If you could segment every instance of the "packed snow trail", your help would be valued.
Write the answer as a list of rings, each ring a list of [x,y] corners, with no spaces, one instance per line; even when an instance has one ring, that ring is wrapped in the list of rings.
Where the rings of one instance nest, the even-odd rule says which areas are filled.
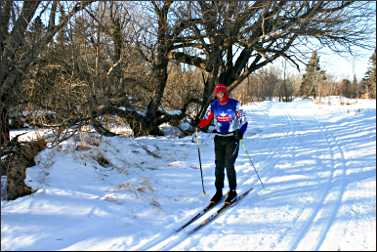
[[[244,106],[249,122],[249,129],[244,140],[252,159],[265,186],[263,189],[242,147],[236,164],[238,192],[254,185],[254,190],[242,201],[193,235],[186,237],[184,233],[175,235],[171,233],[206,205],[214,190],[214,167],[213,136],[202,134],[201,152],[202,156],[204,181],[208,195],[203,197],[196,148],[190,138],[148,137],[132,139],[118,137],[101,139],[99,146],[87,151],[74,151],[77,144],[69,140],[56,149],[46,150],[39,155],[36,166],[28,169],[27,182],[38,189],[36,193],[10,202],[2,202],[1,213],[1,250],[157,250],[161,249],[180,250],[376,250],[376,102],[371,100],[359,100],[357,104],[347,106],[333,105],[320,105],[301,100],[290,103],[265,102]],[[95,161],[98,154],[106,157],[111,163],[110,167],[102,167]],[[184,230],[188,232],[217,209],[216,207]]]

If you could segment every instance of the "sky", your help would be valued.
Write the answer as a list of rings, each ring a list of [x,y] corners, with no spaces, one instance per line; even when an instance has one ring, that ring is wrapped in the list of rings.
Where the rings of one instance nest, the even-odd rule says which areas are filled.
[[[364,50],[366,52],[362,55],[350,56],[352,55],[346,56],[340,56],[334,53],[330,54],[320,54],[320,65],[327,73],[332,74],[338,79],[343,79],[345,78],[351,80],[353,79],[353,75],[355,74],[357,79],[360,80],[363,78],[369,66],[369,59],[373,52]]]
[[[319,59],[319,63],[321,70],[325,70],[327,74],[332,75],[336,80],[347,79],[352,80],[355,73],[357,80],[361,80],[364,76],[369,66],[369,60],[373,52],[373,50],[360,49],[355,51],[356,52],[354,56],[350,55],[339,55],[327,49],[318,50]],[[300,63],[300,68],[301,72],[298,72],[295,66],[291,65],[287,61],[287,73],[295,75],[299,74],[300,75],[305,72],[305,66]],[[282,68],[282,60],[277,60],[273,65],[277,67]]]
[[[369,49],[363,49],[352,45],[353,55],[347,54],[340,55],[334,52],[327,48],[318,49],[319,63],[321,69],[326,71],[326,73],[333,76],[336,80],[340,80],[345,78],[351,80],[352,80],[355,73],[357,80],[361,80],[365,75],[368,69],[369,65],[369,61],[376,47],[376,14],[372,18],[367,21],[372,31],[369,35],[368,44],[372,47]],[[301,73],[299,73],[295,66],[287,64],[287,72],[294,74],[303,74],[305,70],[305,66],[300,64]],[[376,13],[376,4],[371,4],[370,6],[372,13]],[[274,65],[278,67],[283,65],[281,59],[272,65]],[[305,61],[308,62],[309,58]]]

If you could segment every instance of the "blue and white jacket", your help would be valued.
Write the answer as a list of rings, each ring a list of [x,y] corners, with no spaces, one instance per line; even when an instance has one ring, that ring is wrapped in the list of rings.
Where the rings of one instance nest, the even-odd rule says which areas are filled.
[[[234,133],[239,128],[242,135],[245,133],[248,124],[245,113],[240,109],[240,104],[236,99],[229,98],[226,104],[221,104],[218,99],[213,100],[207,109],[206,113],[203,119],[200,120],[199,125],[200,128],[203,128],[209,125],[213,121],[215,129],[214,132],[219,135],[229,135]]]

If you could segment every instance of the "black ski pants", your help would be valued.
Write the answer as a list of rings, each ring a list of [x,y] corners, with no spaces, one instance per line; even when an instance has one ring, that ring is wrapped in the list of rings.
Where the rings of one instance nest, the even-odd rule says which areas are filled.
[[[216,176],[215,185],[217,190],[221,190],[224,186],[224,179],[225,175],[224,172],[224,168],[226,168],[228,181],[230,190],[236,190],[237,185],[236,178],[236,172],[234,166],[236,159],[238,155],[239,147],[239,140],[236,140],[234,136],[222,136],[216,135],[214,139],[215,145],[215,164],[216,162],[215,175]]]

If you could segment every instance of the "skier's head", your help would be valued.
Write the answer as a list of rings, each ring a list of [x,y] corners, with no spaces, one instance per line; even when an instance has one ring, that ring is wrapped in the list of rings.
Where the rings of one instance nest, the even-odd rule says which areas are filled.
[[[229,98],[228,91],[226,85],[222,84],[216,84],[215,86],[214,93],[215,97],[221,102],[219,103],[225,103],[227,102]]]

